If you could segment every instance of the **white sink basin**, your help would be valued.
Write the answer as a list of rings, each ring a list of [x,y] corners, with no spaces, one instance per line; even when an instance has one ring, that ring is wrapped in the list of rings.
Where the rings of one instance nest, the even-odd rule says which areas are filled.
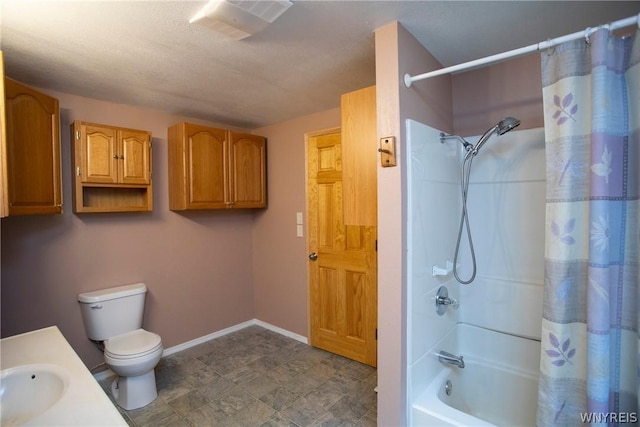
[[[32,364],[13,367],[0,372],[0,426],[14,426],[23,424],[43,413],[61,399],[69,385],[69,375],[64,369],[56,365],[44,364]]]

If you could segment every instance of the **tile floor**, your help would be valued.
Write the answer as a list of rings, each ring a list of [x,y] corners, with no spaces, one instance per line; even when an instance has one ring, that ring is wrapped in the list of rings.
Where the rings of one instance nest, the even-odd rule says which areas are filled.
[[[120,410],[128,424],[136,427],[221,426],[227,427],[284,426],[375,426],[377,398],[374,388],[378,382],[375,368],[317,349],[259,326],[251,326],[164,358],[160,362],[155,371],[159,397],[147,407],[129,411]],[[112,379],[106,379],[101,382],[102,388],[109,389]]]

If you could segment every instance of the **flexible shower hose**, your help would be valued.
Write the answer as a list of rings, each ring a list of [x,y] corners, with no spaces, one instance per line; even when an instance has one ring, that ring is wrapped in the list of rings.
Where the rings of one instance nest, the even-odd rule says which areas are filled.
[[[467,208],[467,197],[472,161],[475,155],[472,151],[468,151],[463,161],[461,172],[461,184],[462,206],[462,210],[453,263],[453,272],[456,280],[462,284],[469,284],[475,279],[476,273],[476,261],[472,238],[469,224]],[[461,279],[458,274],[457,267],[457,262],[461,240],[461,238],[464,226],[466,226],[472,262],[472,276],[467,280]]]

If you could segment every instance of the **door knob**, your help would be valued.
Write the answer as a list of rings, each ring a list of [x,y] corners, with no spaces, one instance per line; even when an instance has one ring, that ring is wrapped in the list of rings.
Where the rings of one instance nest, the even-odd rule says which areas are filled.
[[[315,252],[313,252],[308,256],[310,260],[315,261],[317,260],[318,256],[319,255]]]

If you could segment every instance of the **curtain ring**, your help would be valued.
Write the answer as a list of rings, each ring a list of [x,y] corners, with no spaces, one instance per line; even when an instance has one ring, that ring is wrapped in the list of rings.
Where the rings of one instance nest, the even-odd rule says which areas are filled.
[[[589,45],[590,45],[590,41],[589,34],[590,36],[591,27],[587,27],[585,30],[584,36],[586,44]]]
[[[551,42],[551,38],[548,38],[547,41],[547,47],[546,52],[547,50],[547,55],[550,56],[553,54],[553,46]]]

